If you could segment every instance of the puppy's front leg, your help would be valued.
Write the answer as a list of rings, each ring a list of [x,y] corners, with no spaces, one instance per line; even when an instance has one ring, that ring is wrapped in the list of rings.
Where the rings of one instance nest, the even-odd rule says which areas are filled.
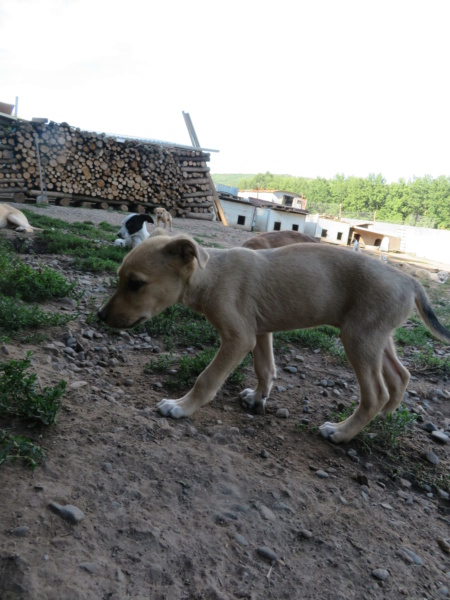
[[[222,338],[220,349],[210,364],[198,377],[193,388],[183,397],[177,400],[169,399],[164,399],[159,402],[157,406],[158,411],[163,415],[175,418],[187,417],[191,415],[202,406],[208,403],[213,399],[217,392],[228,376],[241,362],[248,352],[252,350],[255,344],[255,340],[248,338]]]
[[[261,335],[258,335],[256,345],[253,351],[254,367],[257,378],[257,385],[256,389],[245,389],[240,394],[243,404],[253,409],[256,413],[265,414],[265,403],[270,394],[274,378],[276,378],[276,368],[273,353],[273,342],[271,333]]]

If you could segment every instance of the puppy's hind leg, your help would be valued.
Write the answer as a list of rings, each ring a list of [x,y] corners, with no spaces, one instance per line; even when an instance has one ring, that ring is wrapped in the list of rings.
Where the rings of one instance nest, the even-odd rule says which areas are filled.
[[[162,415],[174,418],[186,417],[191,415],[202,406],[208,403],[212,400],[223,383],[230,374],[253,348],[255,344],[255,339],[250,337],[246,338],[240,337],[238,333],[235,333],[235,337],[232,335],[226,338],[222,337],[220,348],[213,360],[208,366],[198,377],[193,387],[186,395],[181,398],[176,400],[170,399],[163,399],[158,403],[157,408]]]
[[[258,335],[256,339],[256,345],[253,351],[253,356],[254,368],[257,378],[257,385],[256,389],[245,389],[240,394],[243,404],[251,408],[259,414],[264,414],[264,410],[265,403],[270,394],[274,378],[276,378],[276,368],[273,353],[273,342],[271,333]]]
[[[389,391],[389,399],[379,416],[384,416],[395,411],[400,404],[404,396],[410,377],[410,375],[406,368],[401,364],[397,357],[392,337],[390,337],[384,348],[382,368],[383,376]]]
[[[382,376],[382,352],[387,339],[368,338],[361,334],[356,337],[354,335],[348,336],[341,330],[341,336],[347,356],[354,369],[360,388],[360,402],[352,415],[340,423],[325,423],[319,428],[322,436],[336,442],[346,442],[350,440],[362,430],[382,409],[389,400],[389,393]],[[349,343],[349,337],[353,339]]]

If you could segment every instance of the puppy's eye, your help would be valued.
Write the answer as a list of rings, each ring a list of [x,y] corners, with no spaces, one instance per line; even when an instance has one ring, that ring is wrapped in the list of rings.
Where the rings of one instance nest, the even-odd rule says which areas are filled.
[[[129,280],[128,281],[128,286],[127,286],[129,290],[134,292],[139,290],[141,287],[145,285],[145,282],[143,281],[131,279]]]

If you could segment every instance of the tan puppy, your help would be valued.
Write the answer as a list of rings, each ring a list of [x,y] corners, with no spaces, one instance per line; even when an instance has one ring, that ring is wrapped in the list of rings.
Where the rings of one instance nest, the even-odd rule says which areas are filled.
[[[241,245],[244,247],[254,249],[265,249],[281,247],[292,244],[310,242],[319,242],[315,238],[299,232],[291,230],[286,230],[284,231],[276,231],[261,233],[250,238]]]
[[[32,227],[29,223],[27,217],[19,210],[7,204],[0,203],[0,228],[11,228],[18,232],[28,232],[39,231],[40,229]]]
[[[168,225],[170,226],[170,231],[172,231],[172,215],[167,210],[162,207],[157,207],[159,208],[156,208],[154,213],[156,217],[156,226],[158,227],[160,222],[162,222],[165,230]]]
[[[158,405],[159,413],[176,418],[188,416],[212,400],[225,379],[249,352],[253,351],[257,388],[242,391],[241,396],[246,404],[262,412],[276,373],[272,347],[272,332],[327,324],[338,327],[347,356],[358,378],[361,400],[353,415],[341,423],[325,423],[320,429],[323,436],[338,442],[349,441],[380,412],[384,415],[395,410],[401,403],[410,375],[397,358],[391,334],[408,317],[415,305],[429,329],[439,338],[450,343],[450,332],[439,323],[419,282],[391,267],[364,255],[323,244],[294,244],[282,248],[256,251],[240,247],[227,250],[202,248],[188,235],[169,236],[161,235],[147,240],[127,254],[119,270],[119,287],[113,296],[98,312],[98,317],[109,326],[122,329],[142,323],[175,303],[183,304],[204,315],[219,332],[221,339],[220,349],[211,363],[197,379],[193,389],[180,399],[163,399]]]

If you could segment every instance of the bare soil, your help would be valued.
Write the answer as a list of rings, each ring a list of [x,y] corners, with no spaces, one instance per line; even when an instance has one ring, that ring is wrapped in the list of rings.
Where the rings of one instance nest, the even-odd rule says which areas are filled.
[[[158,400],[168,396],[165,374],[147,373],[144,366],[164,348],[161,340],[126,333],[111,336],[90,318],[110,293],[109,278],[76,272],[67,257],[24,255],[26,262],[51,264],[87,292],[79,308],[64,300],[47,304],[50,310],[81,313],[66,327],[49,331],[49,339],[38,346],[10,341],[1,346],[1,359],[23,358],[27,350],[33,350],[33,365],[41,385],[52,385],[63,378],[69,383],[55,427],[21,430],[45,448],[46,460],[32,472],[17,461],[0,466],[0,600],[116,600],[347,599],[443,598],[450,594],[450,555],[444,542],[450,538],[450,504],[447,493],[437,485],[423,488],[424,480],[437,482],[448,473],[450,444],[436,442],[424,427],[428,422],[448,433],[450,426],[450,383],[448,377],[429,372],[414,372],[405,401],[421,418],[411,431],[385,454],[366,454],[359,440],[336,446],[317,435],[317,426],[358,399],[358,387],[352,369],[319,351],[291,346],[276,357],[279,373],[265,417],[247,413],[238,400],[239,390],[227,383],[213,402],[188,419],[177,421],[163,418],[154,410]],[[208,222],[174,219],[174,232],[187,232],[225,248],[240,244],[252,234]],[[119,226],[124,215],[96,210],[26,207],[69,221],[107,221]],[[50,508],[52,502],[79,508],[85,516],[75,524]],[[82,357],[65,353],[68,332],[76,341]],[[244,388],[254,384],[253,370],[248,366]],[[436,467],[423,457],[428,451],[440,461]],[[297,366],[295,374],[284,370],[286,366]]]

